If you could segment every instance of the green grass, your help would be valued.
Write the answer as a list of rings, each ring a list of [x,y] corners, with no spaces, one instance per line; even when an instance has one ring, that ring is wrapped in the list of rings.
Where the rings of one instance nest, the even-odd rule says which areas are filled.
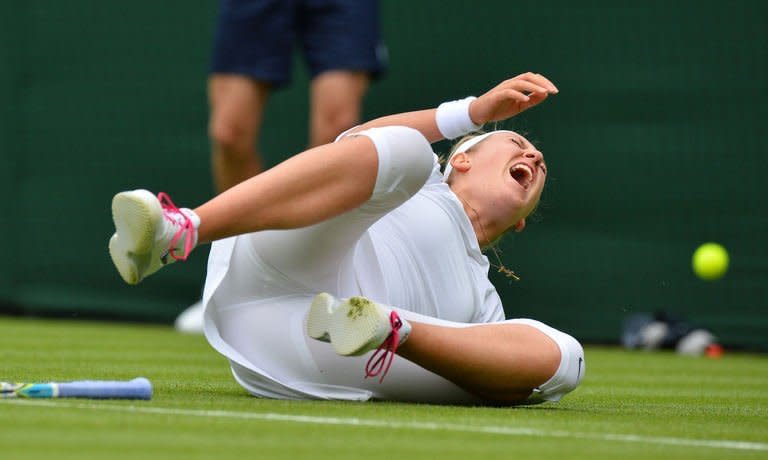
[[[587,347],[587,375],[581,387],[559,403],[517,408],[476,408],[387,403],[352,403],[261,400],[250,396],[231,379],[226,361],[209,347],[202,337],[181,335],[166,327],[87,322],[27,320],[0,317],[0,344],[3,350],[0,381],[39,381],[89,379],[128,379],[143,375],[153,381],[155,393],[151,401],[28,400],[0,401],[2,459],[65,458],[277,458],[296,459],[385,458],[420,459],[555,458],[559,459],[642,458],[768,458],[768,359],[762,355],[727,354],[721,359],[687,358],[668,353],[627,352],[616,348]]]

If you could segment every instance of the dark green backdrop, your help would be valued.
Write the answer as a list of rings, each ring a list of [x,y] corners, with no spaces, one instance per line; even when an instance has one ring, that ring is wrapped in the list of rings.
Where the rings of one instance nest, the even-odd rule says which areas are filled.
[[[498,280],[509,316],[538,318],[590,342],[617,341],[625,315],[662,309],[684,315],[715,331],[726,345],[768,350],[768,288],[766,179],[768,168],[768,4],[761,1],[525,1],[383,1],[383,28],[392,59],[387,77],[374,85],[366,102],[366,117],[436,105],[446,99],[479,93],[501,79],[530,69],[551,76],[562,93],[507,126],[527,131],[549,158],[550,182],[538,215],[523,234],[510,236],[502,243],[504,261],[523,276],[519,283]],[[112,231],[109,204],[114,192],[135,187],[169,191],[177,202],[192,205],[210,196],[205,78],[216,5],[213,1],[1,1],[0,8],[0,238],[3,242],[0,269],[0,300],[7,311],[167,321],[200,296],[207,250],[199,251],[187,264],[162,272],[136,288],[122,284],[107,255],[106,242]],[[306,141],[306,75],[297,66],[294,86],[271,99],[262,145],[272,163],[302,149]],[[690,254],[700,242],[719,240],[731,251],[732,267],[726,278],[713,284],[697,280],[690,271]]]

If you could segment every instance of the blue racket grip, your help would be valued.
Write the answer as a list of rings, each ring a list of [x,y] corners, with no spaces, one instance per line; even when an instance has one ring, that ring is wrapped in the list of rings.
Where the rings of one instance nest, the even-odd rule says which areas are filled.
[[[77,381],[58,384],[58,398],[65,398],[115,399],[138,399],[149,400],[152,396],[152,386],[150,380],[140,377],[129,381]]]

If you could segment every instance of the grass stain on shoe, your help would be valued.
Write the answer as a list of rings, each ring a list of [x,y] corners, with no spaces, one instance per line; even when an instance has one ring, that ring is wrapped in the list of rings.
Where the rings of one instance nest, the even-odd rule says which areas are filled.
[[[350,306],[350,308],[347,313],[347,317],[352,319],[356,319],[362,315],[364,308],[372,303],[371,301],[366,298],[362,297],[351,297],[348,302]]]

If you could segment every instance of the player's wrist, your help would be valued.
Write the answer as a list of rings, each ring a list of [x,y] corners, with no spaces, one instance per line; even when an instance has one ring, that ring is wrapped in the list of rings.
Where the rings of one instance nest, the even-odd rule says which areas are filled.
[[[466,98],[442,103],[436,110],[436,123],[439,130],[443,137],[447,139],[454,139],[480,129],[483,124],[476,124],[472,119],[470,115],[470,107],[472,102],[478,98],[471,96]]]

